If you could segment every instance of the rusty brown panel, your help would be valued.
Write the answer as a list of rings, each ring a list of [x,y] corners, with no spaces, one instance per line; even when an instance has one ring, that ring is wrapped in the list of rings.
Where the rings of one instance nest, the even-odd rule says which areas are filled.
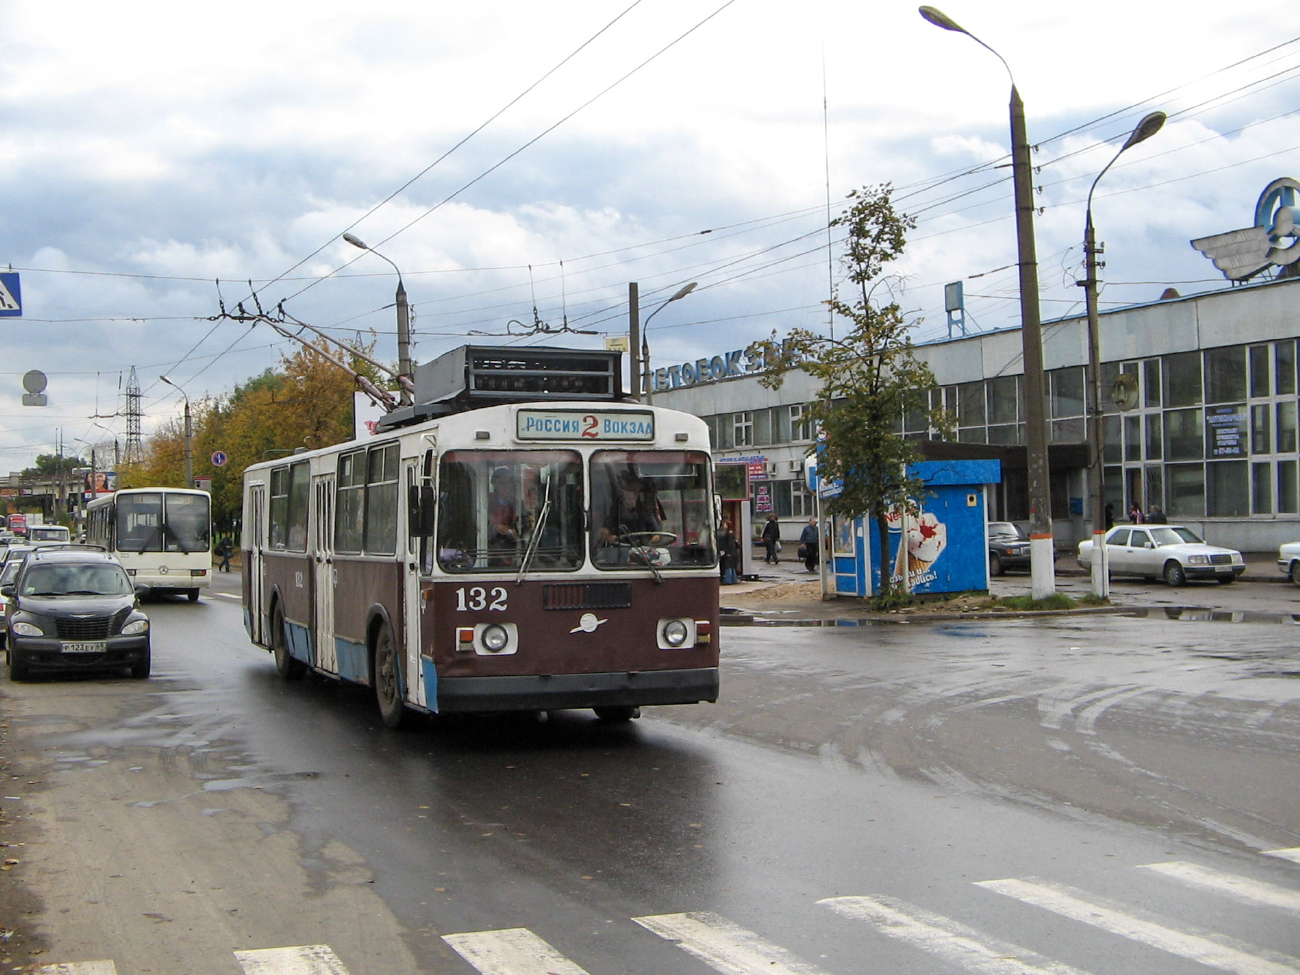
[[[265,591],[268,602],[273,588],[278,588],[283,602],[283,610],[285,618],[310,626],[313,621],[311,584],[311,560],[303,553],[265,552],[263,556],[265,568]]]
[[[394,636],[400,646],[404,623],[403,594],[403,580],[404,562],[340,558],[335,555],[333,565],[337,582],[334,595],[335,615],[335,633],[338,637],[364,644],[366,636],[365,627],[370,608],[380,604],[387,612],[394,628]]]
[[[426,586],[433,591],[423,599],[425,628],[421,640],[422,651],[432,650],[439,677],[594,673],[664,670],[718,665],[718,578],[673,579],[666,574],[662,585],[647,579],[602,579],[598,581],[629,581],[632,587],[632,605],[628,608],[601,610],[546,610],[541,607],[544,582],[533,579],[515,587],[513,579],[437,581]],[[491,658],[455,650],[455,628],[489,622],[513,622],[519,627],[519,649],[516,654]],[[704,647],[678,650],[660,650],[656,644],[655,624],[659,618],[684,616],[712,622],[712,642]],[[467,606],[473,603],[470,593],[476,586],[485,589],[485,602],[492,604],[497,587],[505,590],[506,611],[459,609],[458,590],[465,590]],[[593,612],[603,622],[590,634],[578,627],[584,612]]]

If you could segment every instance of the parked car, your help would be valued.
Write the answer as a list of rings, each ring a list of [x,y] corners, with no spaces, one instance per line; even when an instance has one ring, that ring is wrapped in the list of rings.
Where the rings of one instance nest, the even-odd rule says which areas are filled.
[[[1111,529],[1106,536],[1110,575],[1135,575],[1150,578],[1163,578],[1170,586],[1178,586],[1190,579],[1214,579],[1221,583],[1230,583],[1244,572],[1245,564],[1241,552],[1207,544],[1188,528],[1176,525],[1122,525]],[[1090,538],[1078,545],[1078,563],[1085,568],[1091,568],[1093,543]]]
[[[15,582],[18,570],[21,566],[22,560],[16,559],[0,565],[0,587]],[[8,613],[9,599],[0,596],[0,649],[4,648],[6,640],[5,623]]]
[[[989,522],[988,527],[988,555],[990,576],[1001,576],[1007,569],[1030,570],[1030,538],[1019,528],[1011,522]]]
[[[1293,583],[1300,586],[1300,541],[1299,542],[1285,543],[1279,547],[1278,558],[1279,569],[1290,578]]]
[[[11,680],[23,680],[36,670],[68,670],[80,672],[127,668],[134,679],[148,678],[151,665],[149,619],[139,608],[137,590],[121,564],[108,553],[87,548],[41,548],[26,555],[12,583],[0,584],[0,596],[9,602],[5,624],[9,673]]]

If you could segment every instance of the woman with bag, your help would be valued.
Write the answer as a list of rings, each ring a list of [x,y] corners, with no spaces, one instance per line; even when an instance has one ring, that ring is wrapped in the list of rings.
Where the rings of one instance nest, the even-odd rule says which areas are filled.
[[[732,531],[732,527],[730,521],[724,521],[720,528],[717,540],[721,578],[722,585],[729,585],[736,584],[739,580],[738,572],[740,559],[740,552],[739,545]]]
[[[766,551],[765,563],[779,563],[780,539],[780,526],[775,513],[770,513],[762,533],[762,538]]]

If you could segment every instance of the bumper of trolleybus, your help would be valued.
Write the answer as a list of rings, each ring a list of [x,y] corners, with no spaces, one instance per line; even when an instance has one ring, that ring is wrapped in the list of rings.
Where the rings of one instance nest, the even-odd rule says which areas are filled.
[[[717,701],[719,689],[719,669],[713,668],[577,674],[439,678],[437,684],[438,711],[443,713],[573,709],[584,708],[688,704]]]
[[[135,585],[148,587],[152,590],[167,591],[165,590],[182,591],[210,588],[211,582],[212,570],[172,569],[164,574],[154,569],[127,569]]]

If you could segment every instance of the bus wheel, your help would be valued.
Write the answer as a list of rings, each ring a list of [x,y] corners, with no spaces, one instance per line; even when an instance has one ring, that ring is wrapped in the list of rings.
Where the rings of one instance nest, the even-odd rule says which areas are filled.
[[[281,608],[277,603],[272,616],[271,633],[272,647],[276,668],[281,677],[287,681],[300,679],[306,670],[302,662],[292,657],[288,650],[284,616]]]
[[[640,717],[640,708],[631,706],[594,707],[594,712],[599,720],[606,723],[626,723]]]
[[[399,663],[391,631],[387,625],[382,625],[376,634],[374,654],[374,684],[378,706],[384,724],[391,729],[400,729],[405,722],[406,710],[402,696]]]
[[[200,589],[194,588],[188,591],[187,595],[190,602],[195,603],[199,602],[200,593]]]

